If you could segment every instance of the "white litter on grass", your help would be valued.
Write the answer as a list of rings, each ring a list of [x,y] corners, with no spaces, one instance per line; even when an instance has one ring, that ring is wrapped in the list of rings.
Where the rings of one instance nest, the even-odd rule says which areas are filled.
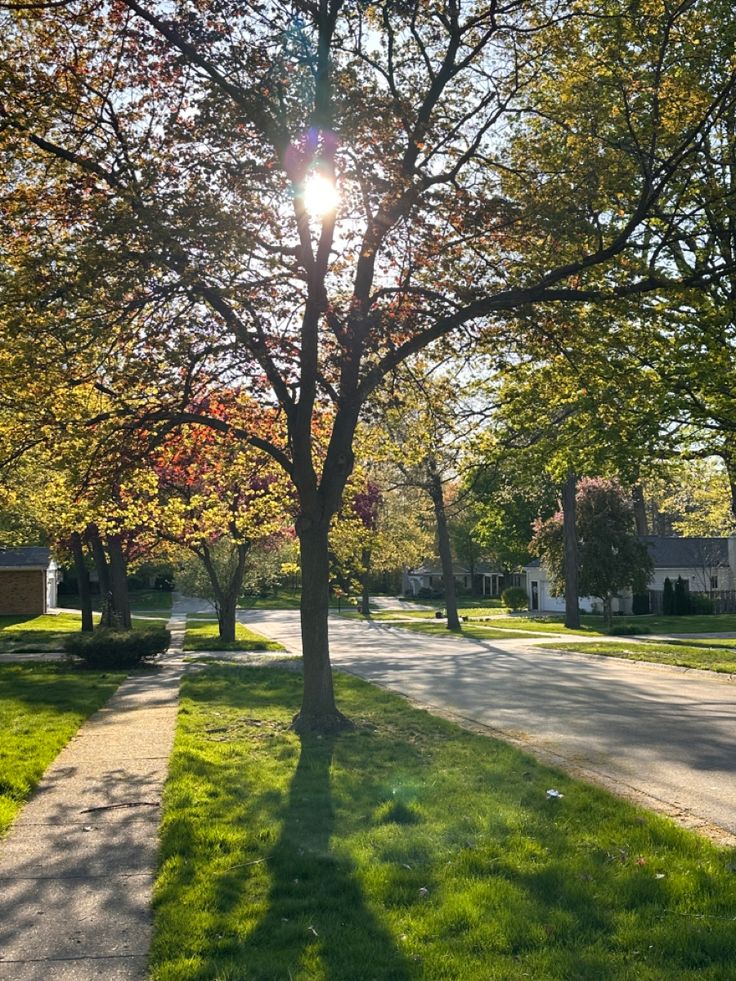
[[[546,792],[546,797],[549,799],[560,799],[564,797],[564,795],[555,789],[548,789]]]

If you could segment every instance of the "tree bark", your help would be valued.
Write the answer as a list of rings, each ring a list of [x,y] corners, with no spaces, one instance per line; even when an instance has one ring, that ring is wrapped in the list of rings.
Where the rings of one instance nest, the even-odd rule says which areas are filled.
[[[370,617],[370,597],[369,582],[371,555],[371,549],[367,548],[363,548],[361,554],[361,563],[363,570],[361,581],[362,591],[361,589],[360,612],[363,616]]]
[[[632,503],[633,507],[636,531],[639,536],[646,536],[648,533],[648,527],[645,502],[641,485],[637,483],[632,488]]]
[[[81,632],[92,632],[94,628],[89,576],[85,561],[81,535],[74,531],[70,537],[70,541],[79,593],[82,622]]]
[[[234,643],[236,639],[236,625],[237,603],[242,587],[246,566],[247,555],[251,546],[251,542],[241,542],[236,545],[237,554],[236,561],[231,574],[226,582],[222,582],[207,546],[203,546],[202,550],[194,549],[195,554],[200,558],[206,569],[215,598],[215,603],[218,621],[218,634],[220,639],[225,642]]]
[[[603,598],[604,622],[607,627],[611,628],[613,624],[612,605],[612,598],[610,592]]]
[[[101,610],[100,628],[109,628],[114,626],[114,611],[111,585],[110,572],[104,546],[96,524],[89,524],[86,530],[86,537],[90,548],[97,573],[100,592]]]
[[[328,521],[318,522],[302,516],[297,524],[301,558],[302,586],[300,609],[304,668],[303,701],[299,712],[293,719],[292,726],[298,733],[319,732],[334,732],[351,727],[351,723],[338,711],[335,702],[328,641],[329,583]]]
[[[110,582],[114,612],[118,628],[125,631],[132,629],[132,625],[129,596],[127,582],[127,566],[123,551],[121,537],[117,534],[107,535],[107,546],[109,558]]]
[[[565,626],[570,629],[579,629],[580,623],[578,589],[578,558],[576,516],[576,474],[571,470],[568,474],[564,483],[562,496],[563,512],[564,559],[565,581]]]
[[[430,478],[429,492],[433,504],[437,526],[438,546],[442,570],[447,618],[447,628],[452,631],[461,631],[458,614],[456,588],[453,567],[449,534],[446,515],[442,482],[438,473],[433,471]]]

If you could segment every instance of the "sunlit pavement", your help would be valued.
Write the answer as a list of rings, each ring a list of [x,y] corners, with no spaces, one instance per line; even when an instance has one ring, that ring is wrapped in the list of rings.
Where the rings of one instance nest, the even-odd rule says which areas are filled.
[[[480,641],[415,634],[377,622],[353,621],[333,615],[330,620],[332,660],[335,666],[432,706],[488,727],[549,760],[712,835],[736,844],[736,684],[727,677],[620,660],[534,649],[551,638]],[[302,652],[297,611],[250,611],[240,614],[241,619],[296,653]]]

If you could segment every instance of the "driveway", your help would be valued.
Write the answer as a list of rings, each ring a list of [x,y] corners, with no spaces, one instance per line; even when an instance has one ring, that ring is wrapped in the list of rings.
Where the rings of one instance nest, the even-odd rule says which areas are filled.
[[[719,839],[736,844],[736,685],[726,677],[614,659],[538,650],[533,640],[480,641],[425,636],[375,623],[331,617],[331,647],[334,666],[408,696],[423,704],[470,720],[556,764]],[[297,653],[301,653],[298,613],[291,611],[252,611],[241,614],[242,619]]]

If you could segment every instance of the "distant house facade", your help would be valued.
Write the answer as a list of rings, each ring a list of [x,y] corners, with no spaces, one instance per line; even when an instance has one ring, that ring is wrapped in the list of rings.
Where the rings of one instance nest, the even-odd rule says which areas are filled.
[[[690,592],[720,597],[736,590],[736,538],[686,538],[641,536],[640,540],[646,545],[652,559],[653,569],[647,588],[652,612],[659,612],[666,578],[672,583],[681,578]],[[526,567],[529,609],[534,612],[564,612],[564,597],[553,596],[549,576],[540,561],[536,560]],[[613,613],[631,614],[633,597],[628,589],[613,599]],[[599,598],[579,597],[579,608],[586,612],[600,611],[602,602]]]
[[[30,546],[0,550],[0,615],[41,615],[57,605],[57,596],[60,573],[56,562],[52,559],[48,548]]]
[[[499,597],[507,586],[517,585],[526,586],[525,573],[505,573],[489,563],[479,562],[471,568],[457,563],[453,564],[453,571],[456,584],[461,589],[486,597]],[[424,562],[419,567],[405,571],[403,579],[403,595],[414,596],[433,594],[442,594],[444,587],[441,565],[437,562]]]

